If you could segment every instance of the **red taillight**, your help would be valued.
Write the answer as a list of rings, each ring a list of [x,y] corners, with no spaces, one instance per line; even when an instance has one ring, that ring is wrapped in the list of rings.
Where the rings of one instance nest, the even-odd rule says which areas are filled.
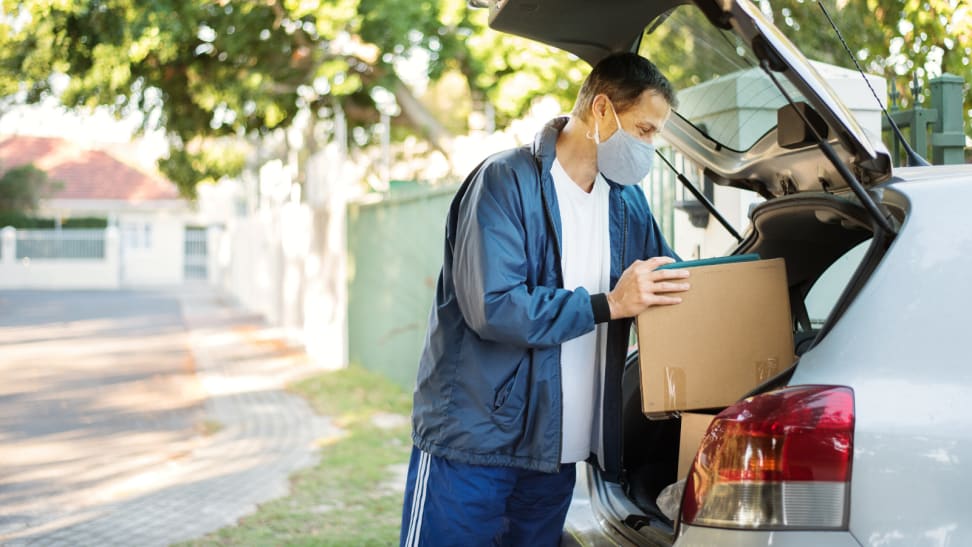
[[[750,529],[777,529],[794,528],[839,529],[846,528],[854,426],[854,397],[851,388],[837,386],[796,386],[752,397],[730,407],[716,416],[703,439],[687,479],[681,517],[683,524]]]

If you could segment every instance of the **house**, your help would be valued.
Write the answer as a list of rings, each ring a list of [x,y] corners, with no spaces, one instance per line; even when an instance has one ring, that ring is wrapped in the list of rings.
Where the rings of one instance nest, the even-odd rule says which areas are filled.
[[[99,217],[107,219],[108,229],[97,233],[91,230],[62,230],[59,235],[45,234],[38,230],[21,230],[13,237],[8,230],[4,240],[14,238],[21,249],[14,257],[3,251],[3,262],[8,265],[14,261],[21,270],[28,268],[33,272],[0,274],[0,286],[65,286],[102,287],[168,285],[180,283],[187,278],[205,278],[207,270],[206,252],[207,234],[199,215],[180,195],[174,184],[160,176],[145,172],[124,161],[110,150],[88,148],[62,138],[17,135],[0,141],[0,172],[30,163],[61,184],[55,194],[42,200],[38,214],[61,221],[74,217]],[[104,238],[105,246],[89,256],[53,251],[45,256],[29,256],[25,242],[29,238]],[[90,277],[56,274],[56,270],[65,266],[67,260],[75,274],[90,265]],[[81,264],[88,259],[92,264]]]

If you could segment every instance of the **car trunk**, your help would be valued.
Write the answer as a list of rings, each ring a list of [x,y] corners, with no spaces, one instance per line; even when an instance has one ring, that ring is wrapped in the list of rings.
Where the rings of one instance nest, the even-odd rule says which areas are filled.
[[[766,201],[754,209],[752,229],[732,254],[757,253],[763,258],[782,258],[786,261],[796,365],[752,390],[751,396],[786,384],[799,362],[799,356],[811,349],[816,340],[824,336],[863,285],[888,248],[890,241],[882,235],[874,237],[870,216],[859,204],[846,198],[824,193],[807,193]],[[662,489],[676,481],[681,420],[679,413],[648,418],[642,413],[638,354],[632,353],[627,360],[623,377],[623,393],[622,452],[620,490],[640,511],[630,515],[612,515],[616,522],[623,522],[624,533],[637,533],[656,542],[673,533],[673,524],[657,509],[656,500]],[[891,209],[898,222],[903,221],[903,210]],[[704,341],[706,333],[699,333],[699,340]],[[705,410],[713,414],[722,409]]]
[[[752,210],[752,227],[731,254],[757,253],[763,259],[785,259],[796,365],[752,389],[755,395],[786,384],[800,361],[840,318],[885,254],[905,212],[893,203],[880,203],[879,186],[891,178],[890,156],[881,142],[874,142],[823,77],[750,0],[711,0],[639,2],[628,0],[583,1],[475,0],[490,7],[490,27],[564,49],[593,64],[613,51],[634,51],[655,62],[687,99],[665,127],[665,142],[715,184],[755,191],[768,200]],[[598,520],[632,543],[668,545],[673,539],[673,524],[655,506],[659,491],[676,481],[681,421],[678,413],[648,418],[642,411],[639,364],[636,353],[626,360],[623,382],[621,461],[606,462],[606,469],[621,469],[619,483],[606,482],[596,471],[589,478],[588,488]],[[707,342],[706,332],[698,332],[698,343]]]

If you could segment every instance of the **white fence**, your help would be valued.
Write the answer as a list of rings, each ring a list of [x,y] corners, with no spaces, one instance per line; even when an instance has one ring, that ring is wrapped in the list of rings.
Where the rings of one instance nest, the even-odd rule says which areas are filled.
[[[119,231],[113,227],[101,230],[17,230],[11,227],[0,229],[0,288],[117,288],[120,284],[119,249]]]
[[[135,223],[141,229],[133,231],[131,222],[123,222],[121,230],[114,226],[103,229],[19,230],[10,227],[0,229],[0,289],[106,289],[127,287],[175,286],[187,281],[208,281],[216,270],[214,252],[221,231],[216,227],[203,228],[187,227],[179,219],[159,219],[149,223]],[[142,235],[133,239],[133,232]]]
[[[105,258],[106,229],[72,229],[70,230],[16,230],[16,243],[15,248],[16,258],[21,260],[26,259],[32,260],[43,259],[96,259],[100,260]]]

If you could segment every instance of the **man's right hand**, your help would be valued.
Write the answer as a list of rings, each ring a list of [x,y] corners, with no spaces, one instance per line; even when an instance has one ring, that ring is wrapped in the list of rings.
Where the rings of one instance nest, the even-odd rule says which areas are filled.
[[[624,271],[615,287],[607,296],[611,312],[611,319],[634,317],[651,306],[679,304],[682,299],[674,293],[686,292],[690,287],[689,283],[680,281],[689,278],[689,271],[684,269],[673,269],[657,270],[660,266],[674,262],[674,259],[667,257],[654,257],[647,260],[637,260]]]

